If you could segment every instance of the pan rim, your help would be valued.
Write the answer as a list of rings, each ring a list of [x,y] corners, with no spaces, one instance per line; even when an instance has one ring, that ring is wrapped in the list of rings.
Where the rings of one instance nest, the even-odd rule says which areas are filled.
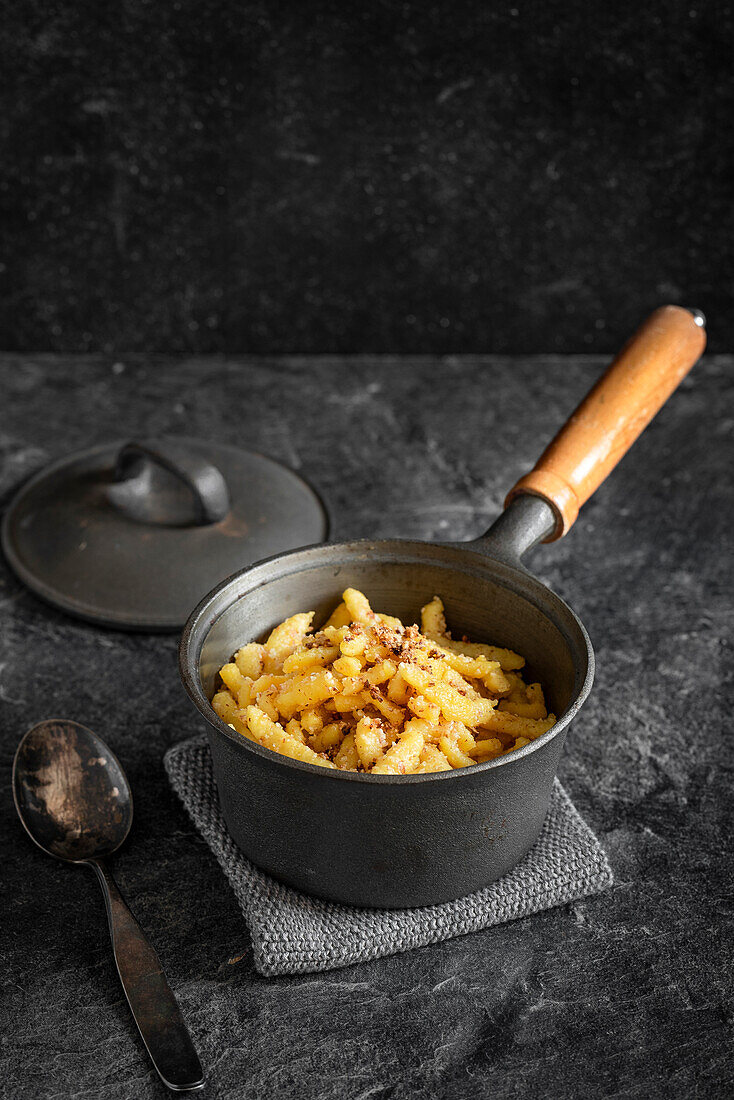
[[[374,787],[448,781],[471,777],[528,757],[538,751],[566,729],[588,697],[594,680],[595,660],[591,640],[581,620],[566,602],[522,565],[492,555],[485,546],[480,550],[471,543],[446,543],[395,538],[377,539],[362,538],[340,542],[312,544],[262,559],[226,577],[203,598],[192,612],[184,628],[179,645],[179,673],[188,696],[210,727],[241,751],[251,752],[274,765],[330,780],[362,783]],[[532,582],[555,600],[560,608],[568,614],[581,635],[587,655],[587,666],[582,684],[571,704],[554,726],[519,750],[470,767],[437,772],[403,775],[378,775],[327,768],[288,757],[264,747],[233,731],[215,712],[203,689],[197,663],[205,638],[226,609],[222,609],[206,623],[193,661],[192,640],[205,614],[219,594],[245,575],[275,561],[283,561],[311,551],[335,551],[388,545],[423,551],[451,549],[476,556],[477,563],[494,564]],[[275,579],[271,578],[252,587],[251,592]],[[233,599],[228,607],[243,594]]]

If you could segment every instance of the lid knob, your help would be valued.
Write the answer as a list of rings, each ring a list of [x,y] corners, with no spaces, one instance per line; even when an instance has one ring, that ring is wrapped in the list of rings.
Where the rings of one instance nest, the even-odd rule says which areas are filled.
[[[114,478],[107,491],[110,502],[128,517],[141,522],[169,526],[198,526],[218,523],[228,515],[230,508],[230,497],[224,477],[218,469],[181,443],[170,439],[129,441],[121,447],[116,458]]]

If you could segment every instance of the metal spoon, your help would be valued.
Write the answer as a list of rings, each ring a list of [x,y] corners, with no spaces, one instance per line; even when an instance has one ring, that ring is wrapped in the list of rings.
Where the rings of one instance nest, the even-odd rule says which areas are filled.
[[[45,852],[67,862],[89,865],[96,873],[104,893],[117,969],[132,1013],[155,1068],[166,1085],[176,1091],[199,1089],[204,1085],[203,1070],[175,998],[162,971],[160,961],[120,893],[104,858],[119,849],[128,835],[133,817],[132,794],[122,767],[105,743],[89,729],[73,721],[49,720],[36,725],[25,734],[17,750],[13,767],[13,792],[17,812],[29,836]]]

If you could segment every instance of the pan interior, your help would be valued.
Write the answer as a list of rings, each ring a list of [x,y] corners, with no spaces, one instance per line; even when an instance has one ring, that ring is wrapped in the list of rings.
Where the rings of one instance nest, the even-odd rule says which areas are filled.
[[[585,633],[569,608],[530,574],[467,548],[395,542],[351,543],[293,552],[232,577],[200,606],[186,635],[190,662],[198,664],[201,687],[209,700],[215,692],[218,670],[240,646],[250,641],[261,641],[277,623],[298,611],[315,610],[317,627],[326,619],[347,586],[364,590],[374,609],[398,616],[407,624],[420,621],[420,609],[435,593],[443,599],[452,636],[509,647],[526,657],[528,678],[542,682],[549,706],[560,719],[583,690],[589,668],[590,649]]]

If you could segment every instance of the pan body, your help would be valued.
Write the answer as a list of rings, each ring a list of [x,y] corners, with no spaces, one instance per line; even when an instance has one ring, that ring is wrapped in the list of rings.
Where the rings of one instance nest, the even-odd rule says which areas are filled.
[[[231,577],[211,593],[193,613],[182,638],[180,656],[183,682],[205,720],[223,814],[234,840],[253,863],[281,881],[313,895],[357,906],[399,907],[435,904],[470,893],[496,880],[525,856],[542,828],[568,724],[588,694],[593,674],[593,654],[584,628],[568,607],[519,565],[492,558],[476,547],[391,541],[346,543],[297,551],[269,560]],[[442,597],[453,634],[511,647],[525,656],[530,676],[542,682],[550,707],[560,719],[553,729],[520,751],[473,768],[414,776],[371,776],[325,769],[284,758],[240,736],[218,718],[209,705],[220,669],[245,642],[262,639],[273,626],[298,610],[316,610],[316,622],[325,620],[347,586],[363,589],[374,608],[419,623],[420,609],[435,593]]]

